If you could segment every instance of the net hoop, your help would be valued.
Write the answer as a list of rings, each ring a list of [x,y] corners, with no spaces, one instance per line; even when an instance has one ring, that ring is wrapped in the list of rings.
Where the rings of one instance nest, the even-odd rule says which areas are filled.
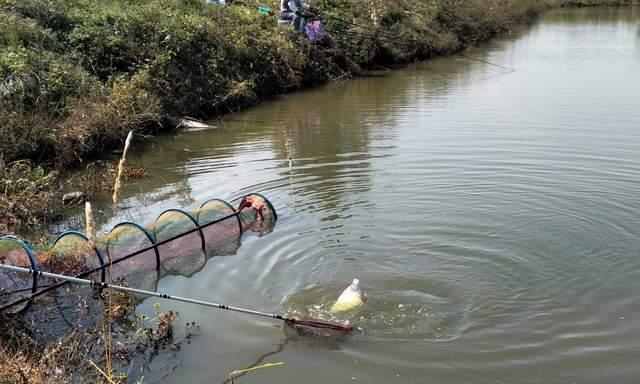
[[[220,202],[231,210],[231,212],[235,213],[235,217],[236,217],[240,233],[241,235],[243,231],[242,223],[239,217],[239,212],[237,212],[235,208],[228,202],[224,200],[216,198],[214,198],[206,201],[201,205],[196,216],[196,219],[199,224],[200,222],[200,216],[202,212],[202,208],[203,209],[209,204],[215,202]],[[275,208],[274,211],[275,213]]]
[[[112,236],[118,228],[125,226],[131,226],[141,231],[146,237],[153,245],[156,261],[156,270],[160,269],[160,257],[158,249],[156,245],[156,241],[149,231],[140,225],[134,222],[129,221],[125,221],[117,224],[110,230],[105,247],[110,263],[102,264],[106,266],[110,264],[114,264],[114,260],[112,260],[112,256],[109,251],[111,243]],[[118,259],[119,260],[125,257]]]
[[[153,243],[157,242],[157,238],[157,233],[158,223],[162,217],[166,214],[173,213],[178,213],[183,215],[187,217],[195,226],[200,237],[202,250],[204,252],[206,252],[206,245],[204,235],[201,227],[196,218],[191,214],[185,211],[175,208],[171,208],[173,209],[168,209],[164,211],[156,218],[155,223],[153,230],[153,236],[156,241]]]
[[[56,237],[52,244],[52,247],[55,248],[58,243],[68,236],[77,237],[87,242],[90,241],[89,237],[85,234],[81,232],[72,230],[68,231],[62,233]],[[94,245],[92,248],[97,258],[99,263],[101,266],[105,265],[104,259],[101,253],[98,248]],[[106,277],[106,272],[104,267],[101,272],[101,281],[104,282]]]
[[[41,270],[34,255],[32,251],[28,245],[25,241],[18,238],[14,235],[4,235],[0,237],[0,241],[4,241],[15,242],[24,251],[27,256],[32,269],[36,271]],[[31,286],[31,292],[32,294],[36,293],[38,285],[38,280],[37,275],[34,274],[32,277]],[[19,313],[23,312],[32,304],[32,300],[28,300],[23,307],[18,307],[14,313]]]

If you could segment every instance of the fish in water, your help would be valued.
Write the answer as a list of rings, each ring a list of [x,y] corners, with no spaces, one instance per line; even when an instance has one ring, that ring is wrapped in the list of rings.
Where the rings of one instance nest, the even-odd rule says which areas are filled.
[[[345,289],[334,304],[331,309],[331,313],[341,312],[351,310],[362,305],[366,298],[361,287],[358,279],[354,279],[350,286]]]

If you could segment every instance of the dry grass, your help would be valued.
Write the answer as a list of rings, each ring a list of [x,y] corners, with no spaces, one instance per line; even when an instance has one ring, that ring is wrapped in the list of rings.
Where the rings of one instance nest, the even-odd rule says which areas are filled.
[[[81,334],[73,332],[54,343],[45,346],[31,338],[28,331],[20,322],[10,318],[1,318],[2,324],[0,331],[2,341],[0,348],[0,383],[25,383],[42,384],[65,383],[73,382],[75,378],[82,377],[86,369],[84,363],[89,352],[87,344]]]
[[[0,166],[0,234],[11,233],[17,233],[29,227],[38,226],[44,226],[61,218],[70,209],[62,205],[62,197],[66,192],[81,191],[89,199],[113,191],[113,181],[116,176],[116,166],[110,162],[93,162],[82,168],[63,173],[40,166],[34,166],[31,162],[24,160]],[[121,176],[123,180],[130,180],[143,178],[149,176],[149,171],[142,167],[124,167]]]
[[[54,342],[44,343],[33,338],[28,327],[15,317],[0,317],[0,383],[28,383],[39,384],[84,382],[118,384],[128,382],[125,372],[129,362],[135,355],[143,357],[147,361],[154,359],[163,351],[175,352],[181,348],[182,343],[191,339],[195,323],[187,323],[185,329],[186,333],[184,338],[177,338],[175,328],[180,315],[173,311],[161,312],[158,307],[155,318],[147,319],[135,314],[136,300],[130,295],[120,292],[103,292],[105,325],[99,329],[71,329],[67,335]],[[119,334],[117,340],[112,336]]]
[[[10,232],[23,225],[34,225],[39,223],[41,218],[50,218],[55,216],[56,208],[50,204],[59,196],[59,176],[58,171],[47,171],[41,167],[32,167],[28,161],[22,161],[0,167],[0,234]]]

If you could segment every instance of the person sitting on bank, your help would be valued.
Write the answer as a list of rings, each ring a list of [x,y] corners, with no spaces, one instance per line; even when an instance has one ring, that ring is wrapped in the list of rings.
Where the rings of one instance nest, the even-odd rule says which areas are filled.
[[[241,5],[243,4],[242,1],[234,0],[206,0],[207,5],[208,4],[212,4],[213,3],[219,6],[226,6],[237,5]]]
[[[304,32],[305,20],[304,13],[309,11],[310,7],[307,3],[305,3],[301,0],[281,0],[280,19],[281,22],[284,21],[292,24],[295,29],[299,32]]]

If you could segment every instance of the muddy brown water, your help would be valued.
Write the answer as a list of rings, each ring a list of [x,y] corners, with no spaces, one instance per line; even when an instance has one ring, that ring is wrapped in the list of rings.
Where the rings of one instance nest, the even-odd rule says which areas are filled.
[[[190,277],[168,276],[159,282],[161,291],[268,311],[309,313],[324,317],[328,305],[357,276],[370,295],[366,305],[340,317],[355,324],[359,330],[339,341],[291,337],[275,321],[163,301],[163,308],[178,309],[184,321],[196,321],[201,327],[194,341],[175,356],[178,361],[156,364],[164,383],[222,383],[231,371],[258,363],[281,361],[286,365],[262,370],[238,379],[243,383],[636,383],[640,381],[640,46],[640,8],[622,8],[570,9],[550,12],[533,25],[495,40],[465,55],[443,58],[318,89],[292,94],[213,122],[218,129],[186,132],[154,140],[133,162],[150,168],[152,178],[126,184],[120,216],[148,223],[165,208],[193,208],[210,197],[232,198],[253,190],[267,195],[279,210],[280,221],[269,236],[247,235],[234,255],[210,258],[202,270]],[[144,301],[139,311],[153,313],[153,300]]]

